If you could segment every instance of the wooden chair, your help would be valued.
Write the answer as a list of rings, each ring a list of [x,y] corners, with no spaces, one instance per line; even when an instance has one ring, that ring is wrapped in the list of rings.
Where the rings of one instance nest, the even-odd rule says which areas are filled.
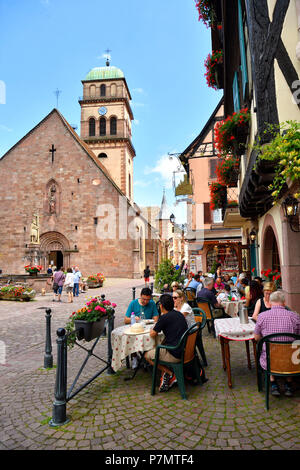
[[[281,332],[279,333],[268,335],[262,338],[257,345],[257,361],[258,383],[258,391],[262,391],[262,375],[264,375],[265,389],[265,399],[266,409],[269,410],[269,395],[270,375],[286,377],[300,376],[300,363],[299,358],[300,336],[295,334]],[[266,370],[262,369],[260,362],[260,357],[265,344],[267,368]],[[280,341],[279,338],[284,338],[284,341]],[[296,340],[298,344],[294,345]],[[290,337],[290,341],[286,339]]]
[[[200,322],[200,327],[197,338],[196,345],[202,358],[204,366],[208,366],[207,361],[203,345],[202,336],[202,331],[206,324],[206,315],[204,311],[202,309],[198,308],[193,308],[194,315],[196,322]]]
[[[192,288],[187,288],[183,290],[186,298],[187,303],[193,308],[194,307],[196,307],[196,290]]]
[[[215,335],[214,320],[218,318],[229,318],[229,317],[225,312],[224,308],[222,307],[218,308],[214,308],[212,305],[208,300],[204,298],[198,297],[197,300],[197,307],[205,311],[207,321],[207,325],[209,333],[212,331],[215,338]],[[220,315],[215,314],[218,310],[220,313]]]
[[[175,346],[158,345],[156,348],[155,362],[153,367],[152,382],[151,395],[155,395],[156,377],[158,365],[162,365],[174,371],[182,399],[187,399],[185,391],[184,376],[184,366],[192,366],[196,376],[198,383],[202,383],[196,351],[196,342],[200,326],[199,322],[190,327],[182,336],[178,344]],[[163,361],[159,359],[159,353],[162,348],[170,351],[182,347],[182,351],[180,359],[180,362],[176,363]]]

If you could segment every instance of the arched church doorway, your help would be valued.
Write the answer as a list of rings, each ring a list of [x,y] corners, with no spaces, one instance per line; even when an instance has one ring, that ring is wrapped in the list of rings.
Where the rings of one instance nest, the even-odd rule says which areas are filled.
[[[59,269],[63,266],[64,266],[64,261],[63,252],[60,250],[56,250],[58,251],[50,251],[49,255],[48,256],[48,265],[55,266]]]
[[[56,266],[59,270],[59,268],[64,267],[66,270],[70,265],[70,246],[68,241],[65,236],[58,232],[48,232],[41,235],[40,240],[42,254],[43,252],[45,270],[49,265]]]

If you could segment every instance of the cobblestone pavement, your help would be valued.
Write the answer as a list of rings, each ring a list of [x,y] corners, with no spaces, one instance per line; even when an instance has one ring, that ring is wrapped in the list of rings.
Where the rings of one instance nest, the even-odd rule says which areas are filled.
[[[247,369],[245,347],[239,342],[231,343],[231,356],[233,387],[230,391],[227,385],[227,377],[222,368],[220,345],[205,329],[203,339],[208,361],[206,372],[209,381],[201,386],[186,385],[189,400],[181,400],[177,386],[166,393],[158,393],[152,397],[150,393],[151,377],[148,372],[139,371],[134,381],[125,382],[124,378],[130,373],[126,368],[114,375],[103,374],[77,395],[67,405],[69,423],[59,428],[51,428],[48,423],[51,418],[56,369],[43,370],[45,327],[45,307],[52,308],[52,338],[54,361],[56,365],[56,329],[65,325],[70,313],[81,306],[91,294],[105,293],[107,299],[117,303],[115,326],[121,326],[127,305],[132,298],[132,286],[137,286],[137,296],[143,280],[108,279],[103,288],[90,290],[87,294],[82,294],[71,304],[54,302],[51,295],[40,296],[30,303],[0,301],[0,340],[5,341],[7,363],[0,366],[1,389],[0,394],[0,449],[93,449],[168,450],[219,449],[281,449],[300,450],[300,383],[295,383],[296,391],[293,397],[270,397],[270,410],[266,412],[264,404],[264,393],[257,393],[256,376],[252,352],[252,370]],[[85,355],[80,348],[74,347],[68,354],[68,384],[71,384]],[[103,366],[94,358],[90,358],[81,380],[87,379]],[[94,352],[101,357],[106,358],[107,339],[101,338]]]

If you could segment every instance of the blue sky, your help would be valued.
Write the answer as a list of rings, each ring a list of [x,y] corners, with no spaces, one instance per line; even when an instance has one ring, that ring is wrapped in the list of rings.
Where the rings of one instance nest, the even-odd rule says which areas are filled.
[[[133,126],[133,143],[137,155],[134,162],[134,189],[135,201],[140,205],[160,205],[164,185],[168,203],[180,223],[184,222],[184,204],[173,207],[174,195],[171,185],[172,170],[176,164],[176,160],[170,160],[167,154],[183,151],[200,131],[221,98],[221,93],[207,87],[204,75],[204,61],[211,49],[210,31],[199,21],[194,0],[154,0],[150,1],[132,0],[15,0],[0,0],[0,81],[6,85],[6,104],[0,104],[0,152],[1,156],[56,106],[55,90],[60,89],[59,109],[71,125],[75,123],[80,131],[80,109],[78,98],[82,93],[81,81],[92,67],[106,65],[102,55],[107,48],[111,49],[112,64],[123,70],[132,95],[132,107],[135,119]]]

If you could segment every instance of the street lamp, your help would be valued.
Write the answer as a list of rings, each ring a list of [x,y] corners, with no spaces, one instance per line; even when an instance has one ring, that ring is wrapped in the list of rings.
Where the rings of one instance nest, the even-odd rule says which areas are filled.
[[[250,233],[250,239],[252,243],[254,243],[256,239],[256,237],[257,235],[255,230],[253,228]]]
[[[291,229],[294,232],[300,232],[299,223],[297,224],[298,226],[297,228],[293,227],[293,223],[295,222],[294,218],[298,215],[298,209],[299,203],[297,199],[290,195],[288,195],[288,197],[284,200],[282,205],[283,207],[284,214],[288,221]]]

